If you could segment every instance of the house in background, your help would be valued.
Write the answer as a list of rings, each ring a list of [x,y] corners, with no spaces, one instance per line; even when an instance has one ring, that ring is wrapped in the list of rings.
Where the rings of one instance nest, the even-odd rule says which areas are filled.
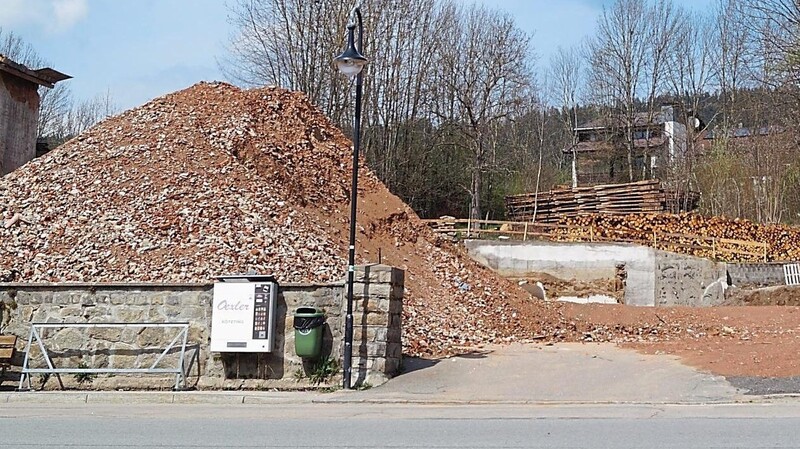
[[[572,158],[573,186],[606,184],[630,182],[627,144],[628,128],[615,120],[597,119],[574,129],[577,139],[577,143],[562,150],[566,157]],[[649,121],[646,113],[636,113],[632,130],[633,140],[633,167],[634,181],[659,177],[662,166],[685,152],[687,139],[687,130],[684,117],[675,105],[666,105]]]
[[[38,91],[39,87],[53,88],[56,83],[72,77],[49,68],[33,70],[0,54],[0,176],[4,175],[33,159],[36,155],[38,119],[40,100]]]

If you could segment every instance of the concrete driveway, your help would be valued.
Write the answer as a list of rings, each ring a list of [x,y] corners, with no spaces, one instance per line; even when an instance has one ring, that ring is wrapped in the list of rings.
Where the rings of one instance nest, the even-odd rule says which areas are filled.
[[[472,354],[439,360],[405,359],[405,373],[380,386],[363,392],[341,392],[336,394],[337,399],[389,402],[489,402],[529,403],[546,402],[621,403],[627,402],[648,403],[701,403],[730,402],[741,398],[736,389],[722,377],[706,374],[681,364],[675,357],[664,355],[643,355],[631,350],[621,349],[611,344],[578,344],[493,346]]]

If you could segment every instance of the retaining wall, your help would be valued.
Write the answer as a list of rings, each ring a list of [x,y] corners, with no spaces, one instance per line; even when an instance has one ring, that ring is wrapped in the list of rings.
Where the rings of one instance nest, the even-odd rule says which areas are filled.
[[[658,250],[652,250],[655,263],[655,292],[654,305],[659,306],[671,306],[675,305],[696,306],[710,306],[722,304],[724,300],[724,294],[727,287],[726,264],[716,262],[706,259]]]
[[[728,271],[731,283],[738,287],[764,287],[785,285],[785,280],[783,268],[784,263],[762,263],[758,264],[728,264]]]
[[[585,280],[614,279],[621,268],[625,273],[624,303],[631,305],[645,306],[688,305],[708,305],[720,303],[724,300],[722,293],[714,289],[715,282],[725,275],[725,264],[636,245],[620,243],[585,243],[530,241],[526,242],[502,241],[468,240],[465,244],[471,257],[480,263],[507,277],[531,277],[538,273],[545,273],[565,280],[576,279]]]
[[[341,368],[345,307],[345,289],[343,284],[279,284],[275,321],[275,350],[271,353],[213,353],[209,351],[213,284],[136,284],[130,283],[76,284],[0,284],[0,299],[6,306],[0,330],[5,334],[16,334],[19,339],[16,364],[21,366],[24,347],[30,331],[30,323],[167,322],[190,322],[189,349],[185,362],[191,368],[189,385],[201,388],[303,388],[312,386],[310,376],[315,368],[313,362],[304,361],[294,353],[293,311],[302,305],[322,308],[327,315],[323,336],[323,357],[331,357]],[[402,270],[382,265],[357,266],[354,289],[354,308],[353,381],[379,385],[398,371],[401,355],[401,324],[404,275]],[[75,328],[48,330],[45,342],[57,365],[74,367],[81,363],[89,367],[147,367],[174,337],[176,330],[129,327],[124,329],[93,328],[79,330]],[[174,379],[154,376],[101,376],[92,380],[91,387],[100,389],[123,388],[170,388]],[[163,362],[174,367],[179,355],[174,350]],[[341,385],[340,375],[328,380],[329,385]],[[30,355],[41,358],[38,349],[34,348]],[[74,375],[61,376],[69,384]]]

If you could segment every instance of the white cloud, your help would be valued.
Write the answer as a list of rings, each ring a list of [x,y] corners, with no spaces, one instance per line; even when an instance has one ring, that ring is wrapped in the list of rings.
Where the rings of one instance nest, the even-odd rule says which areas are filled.
[[[62,32],[71,28],[88,15],[88,0],[1,0],[3,5],[0,9],[0,26],[11,29],[26,26],[37,26],[49,32]]]
[[[55,27],[59,30],[65,30],[70,28],[76,24],[88,14],[88,7],[87,0],[53,0],[52,5],[55,17]]]

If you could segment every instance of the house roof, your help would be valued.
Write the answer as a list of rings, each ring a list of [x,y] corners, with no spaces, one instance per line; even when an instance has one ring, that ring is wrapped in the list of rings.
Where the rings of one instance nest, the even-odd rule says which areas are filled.
[[[614,147],[607,141],[598,141],[594,142],[580,142],[562,149],[562,152],[568,154],[573,152],[573,148],[577,153],[587,153],[612,150]],[[659,147],[665,144],[667,140],[663,135],[658,137],[652,137],[649,139],[633,139],[634,149],[646,149]]]
[[[728,130],[727,133],[722,130],[715,129],[706,131],[703,135],[703,139],[711,140],[723,137],[727,134],[727,138],[741,138],[759,136],[764,136],[783,133],[786,130],[782,127],[773,125],[764,127],[755,128],[739,127]]]
[[[0,71],[2,71],[44,87],[53,88],[57,82],[72,78],[71,76],[62,73],[50,68],[42,68],[37,70],[33,70],[12,60],[4,55],[0,54]]]
[[[624,126],[623,119],[619,117],[611,118],[604,117],[591,120],[580,125],[575,129],[576,131],[587,130],[598,130],[610,128],[620,128]],[[634,126],[663,125],[664,123],[664,116],[662,112],[658,112],[654,113],[652,122],[648,120],[648,113],[644,112],[634,114]]]

